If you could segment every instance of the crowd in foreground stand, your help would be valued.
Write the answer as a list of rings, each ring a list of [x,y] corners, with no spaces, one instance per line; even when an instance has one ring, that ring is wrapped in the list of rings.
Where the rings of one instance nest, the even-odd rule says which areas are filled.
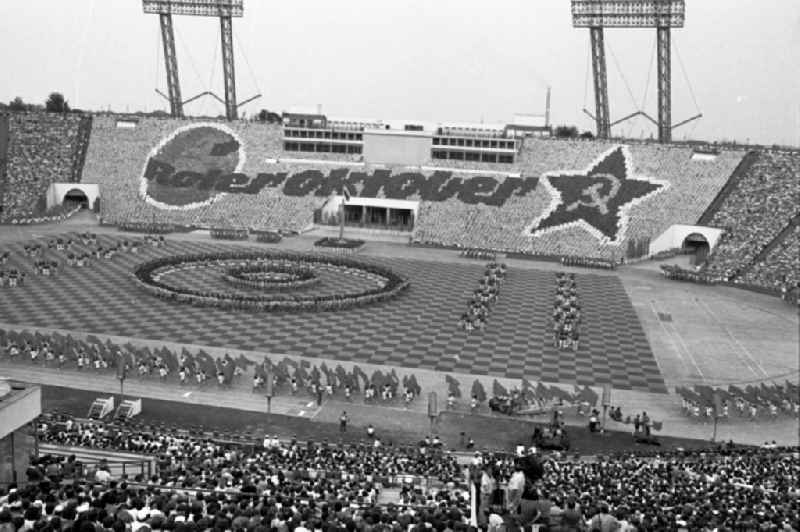
[[[800,448],[737,448],[729,444],[709,451],[675,452],[644,455],[624,454],[608,457],[598,457],[595,461],[543,460],[532,472],[528,460],[503,454],[477,453],[473,461],[472,476],[480,496],[479,521],[491,531],[536,524],[543,530],[560,531],[627,531],[650,530],[679,531],[800,530]],[[542,478],[534,483],[528,482],[532,475]]]
[[[397,446],[381,441],[374,430],[366,442],[352,445],[323,442],[281,442],[267,437],[263,442],[222,442],[210,439],[208,435],[196,436],[187,431],[171,434],[156,427],[145,427],[80,420],[62,416],[57,418],[43,418],[38,425],[39,441],[74,447],[84,447],[153,455],[157,461],[157,478],[139,479],[173,487],[210,489],[241,488],[248,484],[255,484],[280,473],[285,475],[302,470],[313,478],[343,479],[374,484],[404,476],[427,476],[444,483],[457,483],[463,480],[463,473],[454,458],[436,445]]]
[[[116,531],[158,529],[189,531],[212,530],[294,531],[317,530],[417,532],[479,529],[494,532],[520,532],[535,524],[540,531],[738,530],[800,531],[800,448],[749,448],[726,445],[704,451],[621,454],[582,459],[555,453],[545,456],[523,451],[521,456],[483,451],[473,455],[469,478],[476,488],[476,522],[472,523],[466,490],[461,489],[464,472],[451,455],[423,442],[411,447],[284,442],[268,437],[262,445],[239,445],[166,433],[126,432],[114,435],[112,427],[73,421],[68,429],[45,420],[39,428],[44,437],[74,445],[101,446],[112,440],[125,448],[155,456],[159,466],[154,476],[116,479],[101,465],[94,473],[93,485],[61,481],[80,468],[73,459],[44,459],[29,471],[30,485],[0,493],[0,527],[10,523],[8,530],[82,530],[89,525]],[[445,483],[441,490],[425,490],[404,483],[395,504],[379,505],[376,500],[384,482],[406,474],[436,476]]]

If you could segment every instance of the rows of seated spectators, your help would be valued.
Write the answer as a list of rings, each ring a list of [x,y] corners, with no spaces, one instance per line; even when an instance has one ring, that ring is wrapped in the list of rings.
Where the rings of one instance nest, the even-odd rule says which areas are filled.
[[[421,202],[413,238],[415,242],[460,247],[488,247],[516,252],[618,259],[622,257],[628,240],[646,239],[662,233],[673,224],[698,219],[725,183],[743,156],[743,152],[724,150],[712,161],[693,160],[690,147],[649,144],[630,145],[634,174],[668,181],[669,185],[658,192],[655,199],[631,207],[626,233],[618,246],[604,243],[580,227],[567,227],[532,237],[527,235],[532,228],[527,226],[536,213],[541,213],[550,205],[551,197],[543,185],[524,197],[513,196],[501,207],[465,204],[452,198],[443,202]],[[608,142],[526,139],[515,167],[525,176],[541,176],[549,172],[566,171],[584,171],[604,152],[616,145]]]
[[[770,252],[760,260],[752,264],[739,279],[746,284],[765,288],[780,293],[782,298],[792,301],[797,302],[800,290],[800,223],[795,223]]]
[[[187,121],[143,120],[135,129],[114,128],[114,117],[97,119],[83,179],[107,185],[109,201],[104,201],[103,219],[111,223],[150,220],[202,227],[216,226],[297,231],[305,229],[313,223],[313,213],[326,199],[312,194],[301,197],[289,196],[269,187],[254,195],[228,194],[207,205],[187,210],[166,210],[142,202],[137,177],[151,147]],[[449,246],[476,247],[555,254],[606,257],[619,256],[621,247],[602,243],[579,228],[574,227],[531,238],[523,234],[534,213],[542,212],[552,200],[543,186],[524,196],[514,196],[501,207],[465,204],[454,198],[441,202],[422,202],[414,236],[415,241]],[[639,144],[631,146],[635,173],[667,180],[671,185],[660,192],[656,208],[646,202],[631,208],[632,222],[628,225],[626,238],[641,238],[659,234],[675,222],[697,219],[714,197],[743,154],[725,150],[713,161],[693,161],[690,148]],[[508,171],[520,171],[523,176],[537,176],[557,170],[584,170],[602,153],[615,145],[610,143],[526,139],[518,160]],[[267,171],[295,173],[307,168],[329,168],[327,164],[292,162],[296,154],[282,152],[279,127],[234,124],[229,126],[243,140],[247,158],[242,172],[251,176]],[[266,168],[263,161],[277,161]],[[367,165],[361,170],[369,172],[373,169]]]
[[[73,176],[73,166],[78,155],[80,123],[82,119],[80,114],[36,113],[9,113],[9,138],[7,156],[7,181],[4,188],[0,191],[3,195],[0,202],[4,206],[1,221],[8,221],[19,218],[31,218],[39,215],[45,210],[42,201],[50,184],[58,182],[71,182],[76,180]]]
[[[233,227],[292,231],[296,232],[308,228],[313,222],[313,211],[321,205],[325,198],[307,197],[300,198],[283,196],[274,190],[266,189],[255,195],[241,194],[230,194],[218,198],[212,203],[191,209],[164,209],[145,202],[141,196],[140,181],[141,172],[151,150],[162,140],[178,129],[193,123],[187,120],[140,118],[135,128],[117,128],[117,116],[96,117],[83,175],[83,181],[100,184],[103,188],[103,201],[101,205],[101,217],[104,222],[112,224],[125,224],[141,222],[151,222],[191,227]],[[263,171],[293,171],[303,165],[277,165],[273,168],[265,168],[264,161],[277,159],[282,153],[281,130],[279,126],[246,122],[224,123],[243,141],[246,158],[242,172],[252,177]]]
[[[741,175],[736,185],[712,217],[709,225],[724,229],[725,233],[716,246],[708,262],[708,270],[728,280],[736,280],[751,264],[765,247],[772,242],[800,211],[800,153],[764,151],[759,153],[757,158],[745,173]],[[757,285],[773,287],[782,283],[782,276],[796,279],[796,268],[792,271],[793,260],[781,260],[782,250],[777,251],[778,256],[757,265],[751,278]],[[796,232],[787,239],[787,247],[796,246]]]
[[[463,483],[464,474],[455,457],[440,447],[421,445],[393,445],[391,441],[376,445],[377,435],[366,436],[364,442],[351,444],[320,442],[281,441],[267,436],[264,441],[234,442],[213,439],[207,434],[198,436],[182,431],[171,434],[157,428],[134,427],[118,424],[78,420],[64,415],[57,418],[42,419],[37,428],[40,441],[65,446],[119,451],[155,456],[158,478],[148,480],[168,486],[201,488],[205,489],[228,488],[240,489],[246,484],[255,484],[281,471],[285,475],[302,470],[311,473],[311,478],[345,480],[374,485],[404,476],[422,476],[446,483]]]
[[[0,490],[0,525],[6,530],[84,530],[100,528],[117,531],[179,530],[183,531],[228,530],[278,531],[309,530],[396,530],[433,528],[465,531],[469,508],[468,493],[451,485],[442,485],[432,489],[409,483],[401,485],[397,504],[376,505],[381,488],[381,475],[423,463],[440,463],[444,461],[433,448],[426,453],[384,448],[380,454],[370,447],[275,442],[256,450],[202,441],[187,446],[183,439],[171,440],[168,445],[160,443],[159,472],[150,478],[114,478],[107,465],[101,462],[92,481],[79,478],[81,472],[93,471],[75,460],[46,456],[34,460],[27,472],[28,485]]]
[[[639,455],[626,453],[615,456],[597,457],[594,461],[547,459],[540,461],[536,471],[542,478],[534,484],[527,483],[530,467],[518,457],[493,453],[477,453],[473,461],[473,479],[480,496],[479,521],[493,531],[499,526],[539,525],[541,530],[663,530],[667,531],[720,530],[800,530],[800,451],[797,447],[768,449],[741,448],[727,445],[704,451],[678,452]]]

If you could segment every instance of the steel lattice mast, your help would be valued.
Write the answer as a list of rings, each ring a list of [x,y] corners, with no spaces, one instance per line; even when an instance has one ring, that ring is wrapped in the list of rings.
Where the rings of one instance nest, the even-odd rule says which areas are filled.
[[[634,116],[643,115],[658,125],[659,142],[670,142],[672,137],[671,108],[671,53],[670,32],[673,27],[683,27],[685,18],[685,0],[572,0],[573,27],[586,27],[590,28],[591,50],[595,97],[595,112],[592,116],[596,123],[598,138],[609,138],[611,126]],[[654,120],[641,110],[613,123],[610,120],[603,32],[607,28],[657,28],[658,96],[658,121]]]
[[[172,19],[172,15],[186,15],[212,17],[220,17],[222,58],[225,90],[224,101],[227,120],[236,120],[238,106],[236,98],[232,17],[243,17],[243,0],[143,0],[143,12],[159,15],[161,28],[168,87],[168,100],[170,104],[171,115],[175,117],[183,117],[183,104],[207,94],[219,99],[214,93],[205,92],[186,101],[182,101]]]

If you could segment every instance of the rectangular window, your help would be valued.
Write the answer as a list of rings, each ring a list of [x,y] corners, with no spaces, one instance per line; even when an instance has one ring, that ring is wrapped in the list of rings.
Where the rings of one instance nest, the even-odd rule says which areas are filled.
[[[300,146],[300,150],[298,151],[309,152],[313,152],[314,150],[314,144],[310,143],[301,143]]]
[[[498,161],[497,160],[496,154],[490,153],[483,153],[481,158],[482,162],[494,163]]]
[[[509,164],[513,164],[513,156],[511,155],[501,154],[500,156],[499,154],[498,162],[500,163]]]
[[[497,148],[498,146],[498,141],[493,140],[492,142],[491,140],[491,148]],[[501,141],[501,148],[503,143]]]
[[[456,151],[452,151],[450,152],[449,153],[449,159],[454,160],[463,160],[464,158],[464,153],[462,152]]]
[[[458,146],[464,146],[465,144],[465,139],[461,138],[459,138],[458,141]]]
[[[434,137],[432,142],[434,146],[439,145],[439,139],[438,137]]]
[[[480,154],[475,152],[467,152],[465,155],[465,160],[470,161],[479,161],[480,159]]]

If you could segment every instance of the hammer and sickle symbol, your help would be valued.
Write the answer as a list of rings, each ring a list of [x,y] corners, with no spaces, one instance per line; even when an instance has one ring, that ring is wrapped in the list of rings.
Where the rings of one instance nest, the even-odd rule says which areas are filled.
[[[581,198],[566,207],[566,211],[572,211],[576,209],[580,206],[595,207],[604,215],[608,213],[608,202],[616,196],[621,186],[621,182],[616,176],[609,174],[598,174],[591,177],[597,177],[604,178],[610,185],[610,189],[606,195],[601,195],[601,191],[606,183],[596,183],[587,187],[582,191]],[[591,202],[583,201],[585,197],[591,198]]]

